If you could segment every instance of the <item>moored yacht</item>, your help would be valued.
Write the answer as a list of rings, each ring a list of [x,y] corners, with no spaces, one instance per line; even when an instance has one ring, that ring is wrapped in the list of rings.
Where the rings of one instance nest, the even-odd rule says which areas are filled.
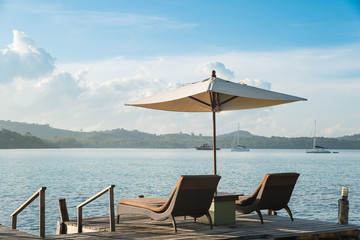
[[[239,126],[238,124],[238,129],[235,135],[233,142],[231,151],[234,152],[246,152],[250,150],[246,147],[247,146],[241,145],[239,143],[239,139],[240,133]]]
[[[320,146],[316,145],[316,122],[315,120],[314,127],[315,125],[314,129],[313,146],[313,148],[312,149],[308,149],[307,148],[306,153],[331,153],[327,148]]]

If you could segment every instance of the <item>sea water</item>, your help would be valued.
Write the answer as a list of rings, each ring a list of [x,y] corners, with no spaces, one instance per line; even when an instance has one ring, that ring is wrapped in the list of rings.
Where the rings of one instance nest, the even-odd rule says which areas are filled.
[[[110,185],[115,185],[114,192],[115,203],[119,198],[132,198],[141,195],[168,198],[176,184],[180,175],[195,174],[213,174],[213,151],[197,151],[193,149],[37,149],[35,150],[0,150],[0,225],[11,226],[11,214],[38,190],[42,187],[46,187],[46,234],[51,235],[56,233],[56,224],[60,217],[58,206],[58,198],[66,198],[67,206],[70,219],[76,219],[77,206]],[[360,150],[339,150],[337,154],[308,154],[303,150],[280,150],[252,149],[248,152],[232,152],[228,149],[217,150],[217,174],[221,176],[218,192],[228,192],[250,194],[255,190],[265,174],[269,173],[290,172],[298,172],[300,175],[289,204],[295,218],[313,219],[337,222],[338,210],[338,201],[341,197],[341,188],[346,185],[349,189],[349,223],[360,225]],[[38,234],[39,230],[39,200],[37,199],[18,215],[18,229],[29,233]],[[83,218],[108,215],[108,193],[83,208]],[[286,210],[279,210],[278,215],[287,216]]]

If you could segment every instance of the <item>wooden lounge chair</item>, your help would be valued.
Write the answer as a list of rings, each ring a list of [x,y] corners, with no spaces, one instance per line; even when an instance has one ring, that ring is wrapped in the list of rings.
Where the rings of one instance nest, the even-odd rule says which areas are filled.
[[[247,214],[255,211],[260,218],[262,225],[263,223],[263,218],[260,210],[268,209],[268,213],[274,212],[278,210],[285,208],[289,215],[291,220],[293,221],[292,213],[288,205],[293,190],[297,180],[300,174],[296,173],[274,173],[272,174],[266,174],[260,184],[257,188],[252,195],[240,196],[238,200],[236,200],[236,210],[241,213]]]
[[[220,176],[214,175],[184,175],[179,178],[178,182],[169,199],[152,198],[120,199],[116,206],[117,210],[117,222],[119,223],[120,214],[138,214],[147,216],[155,220],[164,220],[170,218],[174,228],[175,234],[177,231],[176,222],[174,217],[179,216],[190,216],[196,218],[206,215],[212,230],[212,223],[209,211],[210,206],[220,178]]]

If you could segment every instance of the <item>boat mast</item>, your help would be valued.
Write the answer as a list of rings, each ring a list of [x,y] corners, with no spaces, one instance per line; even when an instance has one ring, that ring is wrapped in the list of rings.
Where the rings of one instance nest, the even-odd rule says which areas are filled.
[[[316,143],[316,121],[315,119],[314,126],[314,134],[313,145],[313,149],[315,149]]]
[[[240,132],[239,127],[239,122],[238,125],[237,136],[237,140],[236,147],[239,146],[239,139],[240,134],[239,130]]]

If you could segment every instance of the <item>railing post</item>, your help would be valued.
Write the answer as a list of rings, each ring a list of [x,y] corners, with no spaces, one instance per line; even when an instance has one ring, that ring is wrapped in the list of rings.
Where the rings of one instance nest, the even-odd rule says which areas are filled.
[[[11,217],[11,228],[16,230],[17,226],[17,215],[20,213],[30,204],[38,197],[39,197],[39,236],[41,237],[45,237],[45,193],[46,187],[42,187],[36,192],[24,203],[16,210],[10,215]]]
[[[66,234],[67,232],[67,227],[65,223],[65,222],[69,221],[69,217],[67,209],[66,200],[65,198],[59,198],[58,201],[59,209],[61,220],[60,222],[58,221],[57,231],[56,234]]]
[[[109,212],[110,224],[110,229],[111,231],[115,231],[115,224],[114,207],[114,194],[113,189],[115,186],[116,185],[111,185],[110,189],[109,190],[109,208],[110,214]]]
[[[12,229],[16,229],[17,225],[17,214],[15,214],[11,216],[11,227]]]
[[[58,201],[59,208],[61,220],[61,222],[69,221],[69,217],[67,209],[66,200],[65,198],[60,198]]]
[[[78,233],[82,233],[82,207],[78,207],[77,210],[77,214],[78,216],[77,221]]]
[[[342,190],[342,194],[341,199],[338,200],[338,208],[339,206],[338,215],[338,224],[348,224],[349,205],[348,196],[348,189],[347,187],[343,187]]]
[[[109,215],[110,221],[110,229],[111,231],[115,231],[115,223],[114,208],[114,204],[113,187],[114,189],[115,185],[110,185],[110,186],[106,188],[97,194],[90,198],[84,202],[77,206],[78,216],[77,221],[78,233],[81,233],[82,231],[82,207],[93,201],[101,196],[106,193],[109,192],[109,205],[110,217]]]
[[[42,187],[39,193],[39,236],[41,237],[45,237],[45,193],[46,187]]]

